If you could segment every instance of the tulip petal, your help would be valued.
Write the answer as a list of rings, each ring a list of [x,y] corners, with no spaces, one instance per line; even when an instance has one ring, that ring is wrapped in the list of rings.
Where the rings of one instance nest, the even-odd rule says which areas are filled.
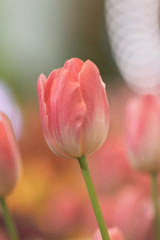
[[[71,72],[64,68],[58,77],[54,81],[51,91],[51,103],[50,101],[51,110],[52,133],[55,139],[56,143],[60,149],[63,149],[63,154],[67,155],[67,156],[72,158],[81,156],[81,142],[82,126],[84,118],[86,111],[86,107],[84,101],[83,101],[79,84],[75,79]]]
[[[57,155],[61,157],[67,157],[62,154],[59,153],[61,152],[56,144],[54,139],[52,135],[52,130],[51,123],[50,123],[48,115],[50,114],[50,105],[48,104],[48,100],[47,93],[50,94],[49,92],[50,88],[49,89],[50,83],[51,82],[53,82],[53,76],[55,73],[54,71],[53,75],[51,72],[49,79],[48,80],[46,78],[44,74],[41,74],[38,79],[37,86],[38,95],[39,99],[39,103],[40,115],[42,126],[43,133],[47,143],[52,151]],[[44,92],[46,92],[46,98],[44,93]],[[46,103],[45,101],[46,99]],[[48,108],[48,112],[47,110]],[[49,83],[48,81],[49,80]]]
[[[4,196],[5,195],[12,190],[16,183],[18,179],[21,170],[21,166],[20,155],[16,141],[11,125],[7,117],[2,113],[0,113],[0,197]]]
[[[83,61],[77,58],[73,58],[71,59],[66,61],[64,65],[64,68],[68,69],[73,74],[76,81],[78,82],[78,75],[82,68],[84,64],[84,63]]]
[[[44,98],[44,89],[46,85],[47,80],[44,74],[41,74],[38,79],[37,86],[38,95],[39,99],[39,104],[40,114],[42,126],[43,131],[46,138],[48,138],[50,135],[48,125],[48,119],[46,105]]]
[[[160,106],[159,99],[153,95],[146,95],[141,98],[137,98],[133,99],[129,102],[127,106],[126,117],[126,135],[128,155],[132,165],[136,168],[145,171],[158,171],[159,167],[159,163],[160,147],[159,149],[160,135]]]
[[[51,72],[47,80],[44,80],[45,84],[44,85],[45,89],[44,87],[44,100],[47,104],[48,99],[49,99],[51,87],[55,78],[56,78],[58,74],[60,69],[55,69],[55,70]],[[44,76],[43,73],[42,75]]]
[[[86,113],[85,118],[83,124],[83,151],[86,155],[91,153],[97,150],[103,143],[107,135],[108,129],[108,115],[109,117],[108,110],[108,105],[105,90],[105,86],[101,79],[98,68],[97,68],[95,64],[89,60],[87,60],[84,64],[82,69],[78,76],[82,94],[83,99],[86,105]]]
[[[51,112],[50,108],[51,108],[50,104],[50,100],[52,92],[53,91],[51,91],[54,80],[59,76],[62,71],[63,73],[63,69],[61,68],[59,69],[55,69],[57,70],[52,71],[47,80],[44,88],[44,100],[46,104],[46,113],[48,117],[48,124],[50,132],[51,132],[52,127],[51,124]]]

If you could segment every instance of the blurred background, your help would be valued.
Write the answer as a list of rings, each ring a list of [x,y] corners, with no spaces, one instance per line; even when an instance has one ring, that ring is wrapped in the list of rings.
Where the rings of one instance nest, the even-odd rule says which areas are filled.
[[[17,94],[21,97],[28,98],[28,95],[35,97],[36,95],[36,83],[38,75],[42,72],[48,76],[53,69],[62,66],[66,60],[72,57],[77,57],[83,59],[83,60],[90,59],[98,65],[102,74],[106,74],[107,72],[108,77],[116,76],[117,72],[113,61],[111,55],[107,34],[105,30],[104,5],[104,1],[90,0],[86,1],[70,0],[65,1],[52,0],[42,1],[44,0],[22,1],[18,0],[12,1],[6,1],[0,0],[0,31],[1,35],[0,42],[0,50],[1,54],[0,59],[0,76],[12,86]]]
[[[117,49],[111,40],[118,44],[121,38],[114,38],[115,29],[119,29],[119,25],[111,25],[112,20],[123,11],[113,11],[112,18],[108,20],[108,8],[110,12],[118,5],[118,1],[90,0],[27,0],[0,0],[0,77],[2,82],[8,86],[8,90],[2,85],[2,92],[6,92],[7,98],[11,98],[12,105],[7,104],[6,107],[10,113],[12,119],[15,114],[15,126],[18,121],[17,138],[19,142],[23,163],[23,171],[22,176],[14,191],[8,196],[7,200],[21,235],[21,239],[69,239],[90,237],[96,229],[97,225],[82,176],[77,161],[61,159],[53,155],[49,149],[43,137],[40,121],[36,86],[38,76],[43,72],[47,77],[53,69],[61,67],[68,58],[77,57],[85,61],[90,58],[98,67],[105,83],[110,107],[110,126],[109,135],[103,147],[88,159],[88,164],[108,227],[117,226],[123,231],[127,240],[151,240],[153,236],[153,211],[150,199],[150,181],[147,175],[138,173],[130,168],[125,151],[124,119],[126,102],[137,93],[124,82],[123,77],[127,79],[129,75],[122,74],[126,64],[121,67],[121,60],[116,58]],[[1,216],[0,230],[5,239],[6,233]],[[4,109],[5,102],[1,92],[0,110]],[[156,2],[147,0],[148,9]],[[133,55],[132,52],[125,61]],[[124,54],[123,50],[118,55]],[[14,110],[18,107],[18,113]],[[143,228],[141,222],[145,223]],[[140,1],[144,5],[144,1]]]

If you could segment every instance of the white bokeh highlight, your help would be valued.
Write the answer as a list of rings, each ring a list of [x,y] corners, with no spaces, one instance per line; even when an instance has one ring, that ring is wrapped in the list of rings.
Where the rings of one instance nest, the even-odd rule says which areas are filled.
[[[12,93],[8,86],[5,84],[0,80],[0,112],[3,112],[9,119],[11,123],[17,140],[19,140],[20,136],[21,136],[23,123],[22,118],[21,112],[19,107],[16,102]]]
[[[159,0],[137,0],[139,1],[131,0],[106,0],[105,5],[105,13],[108,31],[113,52],[118,66],[121,72],[123,77],[126,81],[132,88],[140,93],[160,93],[160,42],[159,7]]]

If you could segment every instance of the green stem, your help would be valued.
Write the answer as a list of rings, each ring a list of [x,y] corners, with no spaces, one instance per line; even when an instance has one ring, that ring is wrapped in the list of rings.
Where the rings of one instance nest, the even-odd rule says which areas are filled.
[[[12,219],[7,207],[6,202],[5,204],[5,200],[4,198],[0,198],[0,201],[2,208],[4,219],[6,226],[7,227],[10,238],[10,239],[15,240],[19,240],[19,238],[16,230]]]
[[[160,239],[160,227],[159,214],[158,199],[158,190],[157,177],[157,173],[153,173],[152,176],[152,194],[154,207],[155,221],[155,239],[158,240]]]
[[[87,157],[83,156],[79,158],[78,159],[79,163],[81,168],[84,179],[87,187],[90,198],[93,208],[98,224],[102,237],[103,240],[110,240],[107,228],[101,210],[97,197],[93,184],[91,178],[87,164],[86,158]]]

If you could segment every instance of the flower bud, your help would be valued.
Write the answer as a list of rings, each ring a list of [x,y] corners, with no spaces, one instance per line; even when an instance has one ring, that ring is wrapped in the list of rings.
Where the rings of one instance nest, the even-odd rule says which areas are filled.
[[[0,113],[0,197],[2,197],[9,193],[14,187],[17,182],[19,176],[21,163],[20,165],[20,156],[15,137],[14,133],[9,120],[3,113]]]
[[[144,96],[135,98],[128,103],[126,114],[126,129],[127,145],[128,157],[132,165],[137,169],[143,171],[156,172],[160,170],[160,102],[158,97],[153,95],[146,95]]]
[[[42,73],[39,78],[37,86],[38,90],[39,101],[41,122],[44,135],[47,142],[52,151],[60,157],[75,158],[90,154],[98,149],[103,143],[107,135],[108,129],[108,106],[104,83],[103,83],[98,69],[94,63],[89,60],[84,62],[79,59],[74,58],[67,61],[62,68],[54,70],[47,79]]]

